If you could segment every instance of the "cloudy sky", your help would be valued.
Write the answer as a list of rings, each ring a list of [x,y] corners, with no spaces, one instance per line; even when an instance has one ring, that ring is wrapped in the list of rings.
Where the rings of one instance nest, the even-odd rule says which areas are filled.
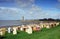
[[[52,18],[56,19],[59,18],[60,20],[60,0],[0,0],[0,20],[21,20],[23,15],[25,18],[26,19],[37,19],[48,18]]]

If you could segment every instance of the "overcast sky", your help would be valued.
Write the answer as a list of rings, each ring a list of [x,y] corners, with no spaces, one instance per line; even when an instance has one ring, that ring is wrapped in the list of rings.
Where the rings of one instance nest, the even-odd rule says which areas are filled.
[[[48,18],[52,18],[56,19],[59,18],[60,20],[60,0],[0,0],[0,20],[21,20],[23,15],[25,18],[26,19],[37,19]]]

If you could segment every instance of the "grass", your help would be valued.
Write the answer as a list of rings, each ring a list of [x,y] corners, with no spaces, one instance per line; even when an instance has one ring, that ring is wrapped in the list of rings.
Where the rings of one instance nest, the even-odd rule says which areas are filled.
[[[34,34],[30,34],[30,35],[25,32],[20,31],[19,30],[17,35],[13,35],[11,32],[10,34],[6,33],[5,38],[2,39],[60,39],[60,26],[55,27],[50,29],[47,29],[45,28],[40,31],[36,32],[36,31],[32,33]]]

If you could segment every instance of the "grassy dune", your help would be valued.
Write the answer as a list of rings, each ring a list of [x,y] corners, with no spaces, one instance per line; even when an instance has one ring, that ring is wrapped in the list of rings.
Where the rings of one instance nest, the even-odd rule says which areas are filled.
[[[60,26],[58,26],[50,29],[45,29],[45,28],[40,31],[37,32],[33,32],[33,34],[30,34],[30,35],[25,32],[18,31],[18,34],[16,35],[11,34],[13,33],[9,34],[7,33],[5,37],[5,38],[2,39],[60,39]]]

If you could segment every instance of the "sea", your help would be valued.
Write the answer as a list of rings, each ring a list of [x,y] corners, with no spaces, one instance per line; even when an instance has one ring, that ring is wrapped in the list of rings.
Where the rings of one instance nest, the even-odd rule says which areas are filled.
[[[15,26],[20,25],[18,26],[23,25],[36,23],[37,24],[40,22],[33,21],[29,21],[17,20],[0,20],[0,27],[7,26]]]

